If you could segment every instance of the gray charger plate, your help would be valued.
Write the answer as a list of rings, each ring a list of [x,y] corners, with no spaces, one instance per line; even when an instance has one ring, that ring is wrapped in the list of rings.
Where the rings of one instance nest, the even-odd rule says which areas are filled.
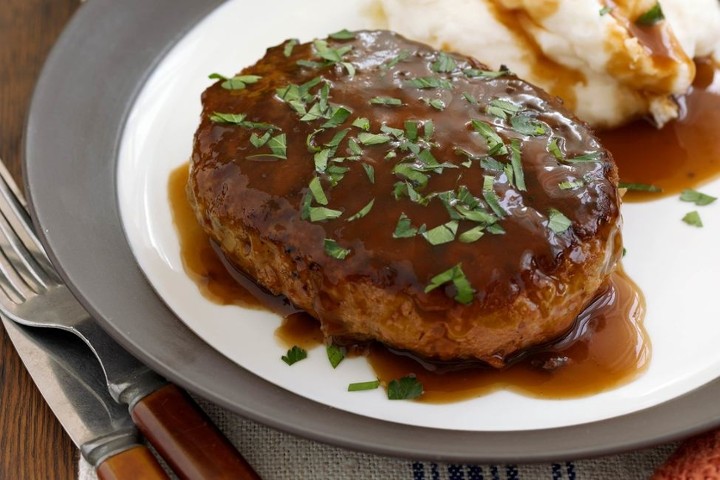
[[[118,342],[164,376],[197,394],[253,420],[318,441],[369,452],[422,459],[477,462],[527,462],[579,458],[646,447],[693,434],[720,424],[720,381],[714,381],[682,397],[633,414],[576,426],[539,430],[500,432],[472,432],[414,427],[359,416],[313,402],[263,380],[227,359],[189,330],[157,296],[136,263],[122,228],[117,202],[116,165],[119,143],[128,112],[142,85],[164,55],[185,33],[223,1],[219,0],[91,0],[78,11],[48,58],[33,98],[25,138],[25,175],[33,216],[50,255],[75,294]]]

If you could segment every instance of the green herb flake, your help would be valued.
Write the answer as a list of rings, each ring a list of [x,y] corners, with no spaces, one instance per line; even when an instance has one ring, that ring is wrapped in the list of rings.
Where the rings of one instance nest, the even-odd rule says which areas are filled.
[[[307,351],[297,346],[293,346],[292,348],[288,350],[286,355],[282,356],[281,358],[286,364],[291,365],[300,361],[307,358]]]
[[[372,199],[371,201],[366,204],[363,208],[353,215],[349,217],[348,217],[346,221],[350,222],[364,217],[370,212],[373,207],[375,199]]]
[[[584,181],[580,180],[567,180],[569,181],[564,181],[559,183],[558,186],[561,190],[571,190],[582,187],[584,185]]]
[[[550,153],[559,161],[564,160],[564,156],[561,151],[558,142],[558,138],[552,137],[549,142],[547,148],[549,153]]]
[[[444,101],[440,99],[431,99],[421,98],[422,101],[431,107],[439,111],[443,111],[446,107],[446,105]]]
[[[418,122],[413,120],[408,120],[404,122],[405,134],[406,138],[411,141],[416,141],[418,137]]]
[[[390,141],[391,137],[386,134],[378,134],[365,132],[361,132],[358,136],[358,141],[363,145],[377,145],[386,143]]]
[[[457,63],[451,56],[444,52],[440,52],[436,60],[431,64],[431,70],[438,73],[452,73],[457,67]]]
[[[652,192],[653,193],[658,192],[662,192],[662,188],[651,184],[639,183],[619,182],[618,187],[632,191]]]
[[[432,76],[428,76],[424,77],[417,77],[409,80],[405,82],[406,86],[419,89],[444,89],[449,90],[453,88],[452,84],[449,80]]]
[[[506,154],[508,153],[507,147],[504,144],[502,139],[491,125],[483,121],[477,120],[472,120],[472,126],[476,132],[477,132],[486,140],[489,150],[487,155]]]
[[[703,223],[702,223],[700,215],[697,211],[691,211],[685,215],[682,219],[682,221],[691,226],[698,227],[698,228],[703,227]]]
[[[581,155],[566,159],[567,162],[572,163],[585,163],[596,162],[600,161],[602,156],[602,152],[596,151],[598,152],[589,152]]]
[[[606,6],[599,10],[599,15],[602,16],[606,15],[611,12],[613,11],[613,7]]]
[[[374,97],[370,99],[370,103],[374,105],[399,106],[402,105],[402,100],[398,98],[390,97]]]
[[[460,262],[457,265],[431,278],[429,283],[424,290],[426,294],[447,283],[452,283],[457,292],[454,298],[457,302],[465,304],[471,303],[474,297],[475,290],[472,288],[463,271]]]
[[[329,361],[334,370],[344,359],[346,351],[345,348],[332,344],[326,346],[326,353]]]
[[[362,165],[369,180],[371,184],[375,184],[375,177],[374,166],[370,164],[364,163]]]
[[[286,134],[282,133],[270,138],[267,143],[273,154],[276,158],[286,159],[286,153],[287,149],[286,144]]]
[[[476,106],[479,104],[478,100],[471,94],[467,92],[462,92],[462,97],[469,103]]]
[[[285,57],[290,57],[292,54],[294,47],[298,45],[299,42],[298,39],[289,39],[283,46],[283,53]]]
[[[510,74],[509,70],[501,68],[501,70],[497,71],[493,71],[474,69],[466,69],[462,71],[464,75],[470,78],[495,79]]]
[[[218,73],[213,73],[209,75],[209,79],[218,79],[223,80],[221,87],[227,90],[238,90],[245,89],[247,85],[256,83],[263,77],[255,75],[237,75],[230,78]]]
[[[348,392],[364,391],[377,389],[380,385],[380,380],[371,381],[352,383],[348,385]]]
[[[524,178],[524,174],[522,166],[520,143],[520,140],[516,139],[511,139],[510,150],[511,162],[515,184],[519,190],[523,191],[527,190]]]
[[[503,218],[507,213],[500,204],[499,199],[497,195],[494,190],[494,186],[495,178],[490,175],[484,175],[483,192],[483,196],[485,200],[492,210],[498,217]]]
[[[387,70],[395,66],[399,63],[407,59],[411,56],[411,51],[404,50],[399,52],[396,56],[385,62],[381,67],[382,69]]]
[[[355,37],[355,33],[347,30],[348,29],[343,29],[339,31],[331,34],[328,37],[337,40],[345,40],[354,39]]]
[[[472,243],[476,241],[481,238],[484,234],[484,226],[476,226],[464,232],[459,235],[458,240],[463,243]]]
[[[336,127],[340,125],[346,121],[352,112],[348,109],[344,107],[340,106],[341,107],[334,108],[330,117],[327,122],[325,122],[320,128],[331,128]]]
[[[359,145],[356,139],[352,138],[348,140],[348,149],[353,155],[360,156],[364,153],[362,149]]]
[[[323,205],[328,205],[328,200],[325,194],[319,177],[314,177],[309,184],[309,189],[313,197],[318,204]]]
[[[559,210],[551,208],[548,214],[548,227],[554,232],[559,234],[564,232],[568,230],[571,225],[571,221],[562,213]]]
[[[348,256],[351,251],[340,246],[335,240],[326,238],[324,241],[324,250],[327,255],[339,260],[344,260]]]
[[[359,128],[362,130],[367,131],[370,129],[370,120],[364,117],[358,117],[360,118],[356,118],[352,123],[352,126]]]
[[[686,189],[681,192],[680,199],[682,201],[689,202],[693,203],[698,206],[704,206],[712,203],[717,200],[717,198],[697,191],[692,189]]]
[[[262,137],[258,136],[257,134],[253,132],[250,138],[250,142],[255,148],[259,148],[266,144],[270,138],[270,132],[266,132]]]
[[[635,24],[641,26],[652,26],[664,20],[665,18],[664,14],[661,7],[660,2],[656,2],[654,6],[647,11],[641,15],[635,20]]]
[[[545,126],[543,123],[528,115],[516,115],[511,118],[510,122],[514,130],[522,135],[535,136],[540,136],[545,135],[547,131]]]
[[[458,227],[458,221],[453,220],[441,225],[440,225],[425,232],[421,235],[432,245],[439,245],[451,242],[455,239]]]
[[[409,375],[398,379],[392,380],[388,385],[387,394],[387,398],[391,400],[411,400],[420,397],[423,393],[423,384],[413,375]]]
[[[434,124],[432,120],[426,120],[423,125],[424,133],[424,140],[429,141],[432,137],[434,133]]]
[[[342,215],[342,211],[335,210],[324,207],[309,207],[309,217],[310,221],[315,222],[320,222],[335,219]]]
[[[418,229],[412,226],[411,220],[402,212],[396,225],[395,230],[393,234],[393,238],[411,238],[417,235]]]
[[[486,108],[486,112],[490,115],[500,118],[504,120],[515,115],[523,108],[509,101],[504,100],[500,99],[495,99],[490,102]]]

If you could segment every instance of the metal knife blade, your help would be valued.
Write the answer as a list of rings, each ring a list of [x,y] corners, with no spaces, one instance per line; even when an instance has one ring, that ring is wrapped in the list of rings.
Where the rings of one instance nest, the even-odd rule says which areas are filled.
[[[65,332],[41,329],[29,330],[3,318],[4,327],[35,383],[55,415],[87,461],[95,467],[110,456],[139,445],[138,432],[126,409],[112,400],[107,393],[104,376],[92,354],[80,341]]]

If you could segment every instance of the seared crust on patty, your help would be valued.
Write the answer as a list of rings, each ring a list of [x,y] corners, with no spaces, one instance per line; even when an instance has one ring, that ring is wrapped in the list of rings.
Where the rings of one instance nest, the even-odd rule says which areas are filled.
[[[595,296],[615,266],[620,252],[620,222],[616,167],[587,127],[562,108],[558,100],[506,72],[491,72],[472,58],[438,52],[387,31],[349,33],[301,45],[289,43],[269,49],[265,57],[233,79],[220,80],[203,94],[203,114],[195,138],[188,195],[202,225],[232,262],[272,293],[281,294],[319,320],[328,339],[351,341],[376,340],[426,357],[441,360],[478,359],[499,367],[516,352],[557,339],[571,327],[577,315]]]

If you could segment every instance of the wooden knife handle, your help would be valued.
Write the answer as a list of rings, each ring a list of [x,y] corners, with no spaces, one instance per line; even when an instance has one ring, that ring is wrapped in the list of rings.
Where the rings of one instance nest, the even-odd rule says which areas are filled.
[[[189,395],[174,385],[168,384],[138,401],[131,411],[132,418],[142,433],[180,478],[190,480],[226,479],[241,480],[260,480],[260,478],[230,442],[217,428]]]
[[[136,446],[108,458],[97,467],[96,472],[100,480],[168,480],[169,478],[150,451],[144,446]]]

